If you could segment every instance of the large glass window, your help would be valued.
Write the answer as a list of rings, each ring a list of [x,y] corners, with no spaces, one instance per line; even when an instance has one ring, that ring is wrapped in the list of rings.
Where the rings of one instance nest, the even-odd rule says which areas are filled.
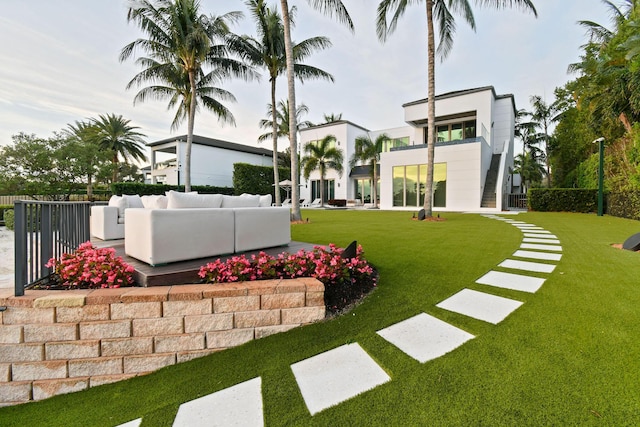
[[[387,152],[391,151],[392,148],[404,147],[409,145],[409,138],[408,136],[406,137],[394,138],[384,143],[382,148],[382,152]]]
[[[476,120],[471,120],[469,121],[462,122],[440,125],[436,125],[437,142],[446,142],[474,138],[476,137]]]
[[[405,166],[397,166],[393,168],[393,206],[405,206],[404,200],[405,186],[404,188],[405,174]]]
[[[427,170],[427,164],[417,165],[399,166],[393,167],[393,206],[404,207],[418,207],[424,204]],[[446,163],[436,163],[434,167],[433,202],[433,207],[446,207],[446,189],[447,167]]]
[[[324,200],[325,202],[331,199],[335,199],[335,180],[324,180]],[[311,197],[313,200],[321,198],[320,195],[320,180],[311,180]]]

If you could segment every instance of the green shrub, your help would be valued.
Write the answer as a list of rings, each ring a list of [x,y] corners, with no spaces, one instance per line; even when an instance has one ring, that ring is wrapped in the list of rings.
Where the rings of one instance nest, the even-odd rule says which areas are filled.
[[[637,220],[640,220],[640,191],[629,191],[627,192],[618,192],[609,194],[607,198],[607,213],[613,216]]]
[[[551,188],[538,188],[534,189],[530,189],[528,193],[528,208],[534,211],[549,212],[575,212],[588,213],[597,211],[597,196],[598,190],[588,189],[573,189]]]
[[[14,230],[15,223],[14,222],[14,210],[12,209],[6,209],[3,214],[3,218],[6,226],[9,230]]]
[[[8,204],[6,205],[0,205],[0,225],[4,225],[4,213],[6,210],[13,209],[13,205]]]
[[[234,163],[233,181],[235,194],[238,195],[245,193],[252,194],[271,194],[275,198],[275,190],[273,172],[273,167],[258,166],[242,163]],[[286,168],[278,168],[280,181],[291,178],[290,169]]]
[[[184,186],[179,186],[159,184],[148,184],[132,182],[124,182],[120,183],[115,183],[111,186],[113,194],[118,195],[126,194],[151,195],[162,195],[171,190],[178,191],[184,191]],[[233,195],[234,191],[233,188],[227,187],[205,186],[192,186],[191,190],[203,194],[220,194]]]

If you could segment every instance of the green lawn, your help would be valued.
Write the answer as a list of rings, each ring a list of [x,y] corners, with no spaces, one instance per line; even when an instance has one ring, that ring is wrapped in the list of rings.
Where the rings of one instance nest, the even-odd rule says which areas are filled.
[[[261,375],[266,425],[336,426],[541,425],[640,425],[640,254],[610,247],[640,230],[639,222],[604,216],[557,213],[525,213],[516,218],[539,225],[559,236],[565,255],[538,293],[531,294],[479,285],[473,282],[517,250],[523,235],[513,226],[477,215],[443,214],[447,221],[428,223],[413,221],[407,212],[303,210],[311,224],[293,225],[292,239],[324,244],[333,243],[344,246],[354,239],[364,246],[366,258],[380,270],[380,285],[357,309],[339,318],[276,335],[184,364],[166,368],[154,374],[22,406],[0,409],[0,426],[112,426],[143,416],[143,426],[170,426],[180,404]],[[293,363],[352,341],[358,342],[388,373],[393,380],[342,404],[310,417],[289,366]],[[375,331],[424,311],[471,333],[477,337],[442,358],[420,364],[377,335]],[[437,308],[436,304],[466,287],[524,301],[523,305],[497,326]]]

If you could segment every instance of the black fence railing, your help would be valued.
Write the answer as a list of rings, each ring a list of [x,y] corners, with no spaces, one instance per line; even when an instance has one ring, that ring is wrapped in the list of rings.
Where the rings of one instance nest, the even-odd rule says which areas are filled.
[[[90,240],[89,220],[91,202],[61,202],[27,201],[14,201],[15,227],[15,271],[15,296],[23,296],[25,287],[49,276],[53,272],[46,265],[50,258],[60,258],[63,253],[72,252],[82,243]]]
[[[504,195],[504,199],[503,210],[527,210],[527,193],[508,193]]]

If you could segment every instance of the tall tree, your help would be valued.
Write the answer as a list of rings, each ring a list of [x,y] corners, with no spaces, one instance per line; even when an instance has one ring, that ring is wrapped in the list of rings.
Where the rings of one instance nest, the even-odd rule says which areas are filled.
[[[139,127],[130,125],[130,120],[124,118],[120,115],[108,114],[106,115],[100,115],[98,119],[93,119],[92,123],[95,128],[94,139],[101,150],[111,153],[113,168],[112,182],[117,182],[118,178],[118,166],[121,156],[126,164],[131,160],[139,160],[143,161],[147,159],[143,149],[145,135],[137,131]]]
[[[275,112],[276,114],[276,127],[277,137],[287,137],[288,139],[290,129],[289,124],[289,114],[288,101],[282,100],[278,102]],[[300,104],[296,109],[295,115],[296,117],[298,130],[308,127],[314,126],[313,122],[306,120],[302,120],[302,115],[309,113],[309,108],[304,104]],[[260,129],[269,129],[273,127],[273,109],[271,104],[267,104],[267,116],[270,118],[260,120],[259,125]],[[273,131],[263,134],[258,137],[258,141],[263,142],[273,137]]]
[[[471,5],[469,0],[424,0],[426,9],[428,68],[428,121],[427,142],[428,148],[427,171],[424,206],[426,217],[432,217],[433,205],[433,185],[435,138],[435,59],[436,53],[442,61],[447,57],[453,47],[453,37],[456,29],[454,14],[459,14],[475,31],[475,21]],[[379,39],[384,42],[387,38],[397,27],[399,20],[405,13],[407,6],[424,2],[421,0],[383,0],[378,4],[377,15],[377,34]],[[473,0],[477,6],[487,6],[498,9],[516,6],[537,16],[536,10],[531,0]],[[439,32],[439,42],[436,51],[434,25],[437,25]]]
[[[377,184],[378,180],[377,173],[377,166],[380,159],[380,155],[384,147],[384,144],[390,140],[389,136],[385,133],[384,133],[376,137],[375,141],[371,139],[369,135],[363,135],[356,138],[354,152],[350,160],[350,167],[353,168],[358,162],[365,163],[369,163],[371,169],[372,183],[371,187],[374,204],[374,207],[377,207],[378,200],[377,189]]]
[[[546,173],[548,181],[548,186],[551,186],[551,180],[552,176],[549,159],[551,139],[550,127],[553,123],[557,122],[559,118],[558,114],[559,112],[555,103],[548,103],[543,100],[541,96],[534,95],[530,97],[530,102],[532,106],[531,119],[539,131],[535,138],[543,145],[543,148]]]
[[[99,171],[99,167],[107,160],[112,160],[109,152],[101,150],[99,144],[96,143],[96,137],[97,127],[92,123],[88,121],[75,121],[74,125],[69,123],[63,133],[69,137],[69,150],[74,153],[68,153],[77,159],[76,164],[86,178],[87,182],[87,197],[91,202],[93,199],[93,182]]]
[[[189,86],[188,92],[182,94],[184,112],[179,114],[187,115],[187,143],[185,157],[185,191],[191,191],[191,156],[198,87],[209,87],[208,82],[221,81],[230,77],[238,77],[248,80],[255,76],[250,68],[240,60],[230,57],[233,47],[231,43],[229,25],[242,17],[241,12],[231,12],[218,17],[201,14],[199,0],[137,0],[130,2],[127,19],[136,23],[148,38],[136,40],[123,48],[120,57],[121,62],[128,59],[136,49],[142,49],[148,56],[137,59],[145,69],[130,82],[129,86],[146,82],[163,82],[172,87],[182,89],[184,85],[182,79],[188,80]],[[222,120],[228,120],[230,116],[226,109],[217,109],[203,100],[203,106],[213,110]],[[222,91],[217,94],[230,99]],[[205,67],[211,67],[211,71],[205,73]]]
[[[297,105],[295,94],[295,76],[293,46],[291,35],[291,18],[289,12],[288,0],[280,0],[285,38],[285,45],[287,72],[288,92],[288,104],[293,106]],[[291,157],[292,185],[292,219],[297,220],[301,219],[298,182],[299,178],[297,174],[298,166],[297,141],[297,124],[294,109],[290,109],[289,114],[290,133],[289,133]],[[335,15],[338,21],[345,24],[353,31],[353,24],[346,8],[341,0],[306,0],[315,9],[332,17]]]
[[[249,8],[256,24],[257,38],[247,38],[249,59],[255,66],[266,69],[269,75],[271,90],[271,106],[276,105],[276,86],[277,78],[286,72],[286,56],[284,38],[284,29],[282,19],[278,12],[268,7],[263,0],[247,0],[246,4]],[[302,84],[306,79],[317,78],[325,79],[333,82],[333,77],[321,69],[300,63],[315,51],[325,49],[332,45],[327,37],[313,37],[298,43],[293,43],[294,71],[295,76]],[[270,108],[271,118],[275,191],[275,202],[277,206],[281,204],[279,186],[277,142],[282,133],[278,126],[278,118],[276,108]],[[290,20],[293,18],[295,10],[289,11]]]
[[[339,148],[335,147],[336,139],[335,135],[327,135],[321,140],[307,143],[304,148],[305,156],[301,161],[304,178],[308,179],[314,170],[318,170],[320,175],[320,191],[321,205],[324,206],[324,183],[327,169],[335,169],[341,177],[343,170],[343,163],[344,159],[343,152]],[[292,176],[296,174],[292,173]]]

